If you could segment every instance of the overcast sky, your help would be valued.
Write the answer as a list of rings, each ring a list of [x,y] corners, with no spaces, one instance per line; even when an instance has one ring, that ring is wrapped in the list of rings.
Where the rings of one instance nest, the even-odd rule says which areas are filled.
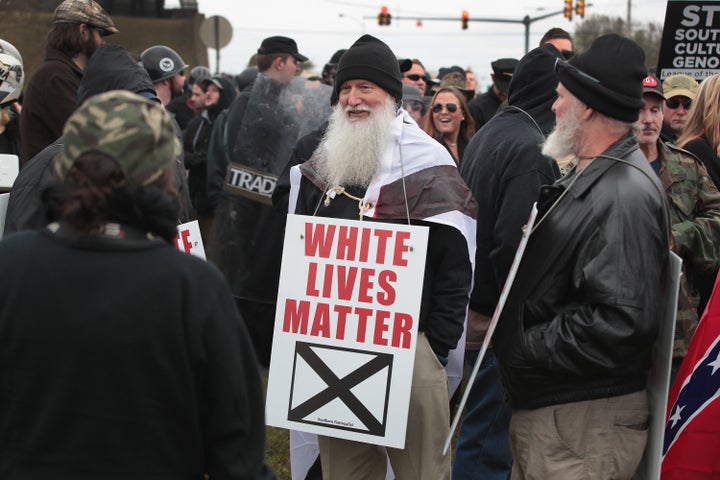
[[[490,62],[496,58],[507,57],[520,58],[525,52],[525,27],[521,24],[470,21],[468,30],[462,30],[460,18],[463,10],[467,10],[471,18],[495,18],[521,21],[527,14],[532,18],[562,10],[564,0],[349,0],[264,0],[249,2],[231,2],[227,0],[198,0],[199,11],[207,17],[218,15],[228,18],[233,28],[232,42],[220,51],[220,66],[223,71],[238,73],[244,69],[250,56],[255,52],[263,38],[274,35],[285,35],[296,39],[300,53],[310,58],[318,72],[337,49],[346,48],[365,32],[384,40],[399,57],[419,58],[431,72],[436,73],[440,67],[456,65],[473,68],[483,85],[489,84]],[[632,21],[664,23],[666,0],[632,0]],[[545,31],[552,27],[561,27],[572,33],[580,20],[575,17],[571,23],[560,14],[530,24],[529,48],[534,48]],[[628,0],[586,0],[586,14],[600,14],[626,18]],[[376,16],[384,4],[394,18],[390,26],[378,26]],[[416,26],[418,17],[453,17],[451,21],[424,21],[421,27]],[[215,72],[215,50],[209,50],[210,68]],[[169,0],[165,3],[168,8],[178,4],[178,0]]]

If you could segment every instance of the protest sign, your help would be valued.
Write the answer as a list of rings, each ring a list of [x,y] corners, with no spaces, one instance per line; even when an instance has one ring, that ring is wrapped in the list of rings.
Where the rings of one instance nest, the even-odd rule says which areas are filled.
[[[280,280],[267,394],[266,416],[268,425],[397,448],[404,447],[411,384],[415,353],[428,237],[427,227],[288,215]]]
[[[672,75],[679,74],[685,74],[691,76],[699,81],[712,75],[720,72],[720,5],[717,1],[701,0],[694,1],[680,0],[669,0],[667,4],[663,34],[657,68],[657,75],[662,80]]]
[[[175,238],[175,245],[178,250],[186,252],[205,260],[206,258],[204,246],[198,221],[195,220],[184,224],[178,225],[178,234]]]

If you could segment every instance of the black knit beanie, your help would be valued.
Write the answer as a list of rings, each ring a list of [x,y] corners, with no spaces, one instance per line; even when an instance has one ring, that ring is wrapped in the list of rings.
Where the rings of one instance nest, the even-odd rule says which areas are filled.
[[[645,55],[641,47],[634,41],[616,34],[607,34],[597,38],[586,52],[575,56],[566,64],[559,63],[558,74],[560,82],[576,97],[586,105],[612,118],[629,123],[637,121],[640,108],[644,106],[642,95],[642,81],[649,73],[644,65]]]
[[[335,78],[334,89],[335,95],[339,96],[340,88],[345,81],[356,79],[363,79],[373,82],[385,90],[398,102],[402,102],[402,80],[398,60],[389,47],[382,41],[368,34],[361,36],[340,58]]]

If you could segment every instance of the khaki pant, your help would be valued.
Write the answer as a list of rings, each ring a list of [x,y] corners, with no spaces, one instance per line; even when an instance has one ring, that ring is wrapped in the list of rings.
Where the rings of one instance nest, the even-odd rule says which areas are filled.
[[[450,478],[450,467],[451,451],[443,456],[442,451],[449,429],[449,404],[447,380],[444,369],[431,349],[423,332],[418,337],[411,391],[405,448],[401,450],[330,437],[319,436],[319,443],[324,480],[385,480],[388,457],[397,480],[445,480]]]
[[[640,463],[645,448],[649,416],[646,390],[615,397],[558,405],[531,410],[513,410],[510,426],[510,439],[514,460],[511,480],[548,480],[631,479]]]

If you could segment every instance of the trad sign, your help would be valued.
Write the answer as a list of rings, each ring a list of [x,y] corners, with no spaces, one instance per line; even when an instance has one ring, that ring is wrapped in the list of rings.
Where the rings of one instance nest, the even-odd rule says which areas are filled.
[[[266,416],[270,425],[397,448],[404,447],[410,391],[416,344],[428,235],[426,227],[289,215],[287,221],[268,385]]]

